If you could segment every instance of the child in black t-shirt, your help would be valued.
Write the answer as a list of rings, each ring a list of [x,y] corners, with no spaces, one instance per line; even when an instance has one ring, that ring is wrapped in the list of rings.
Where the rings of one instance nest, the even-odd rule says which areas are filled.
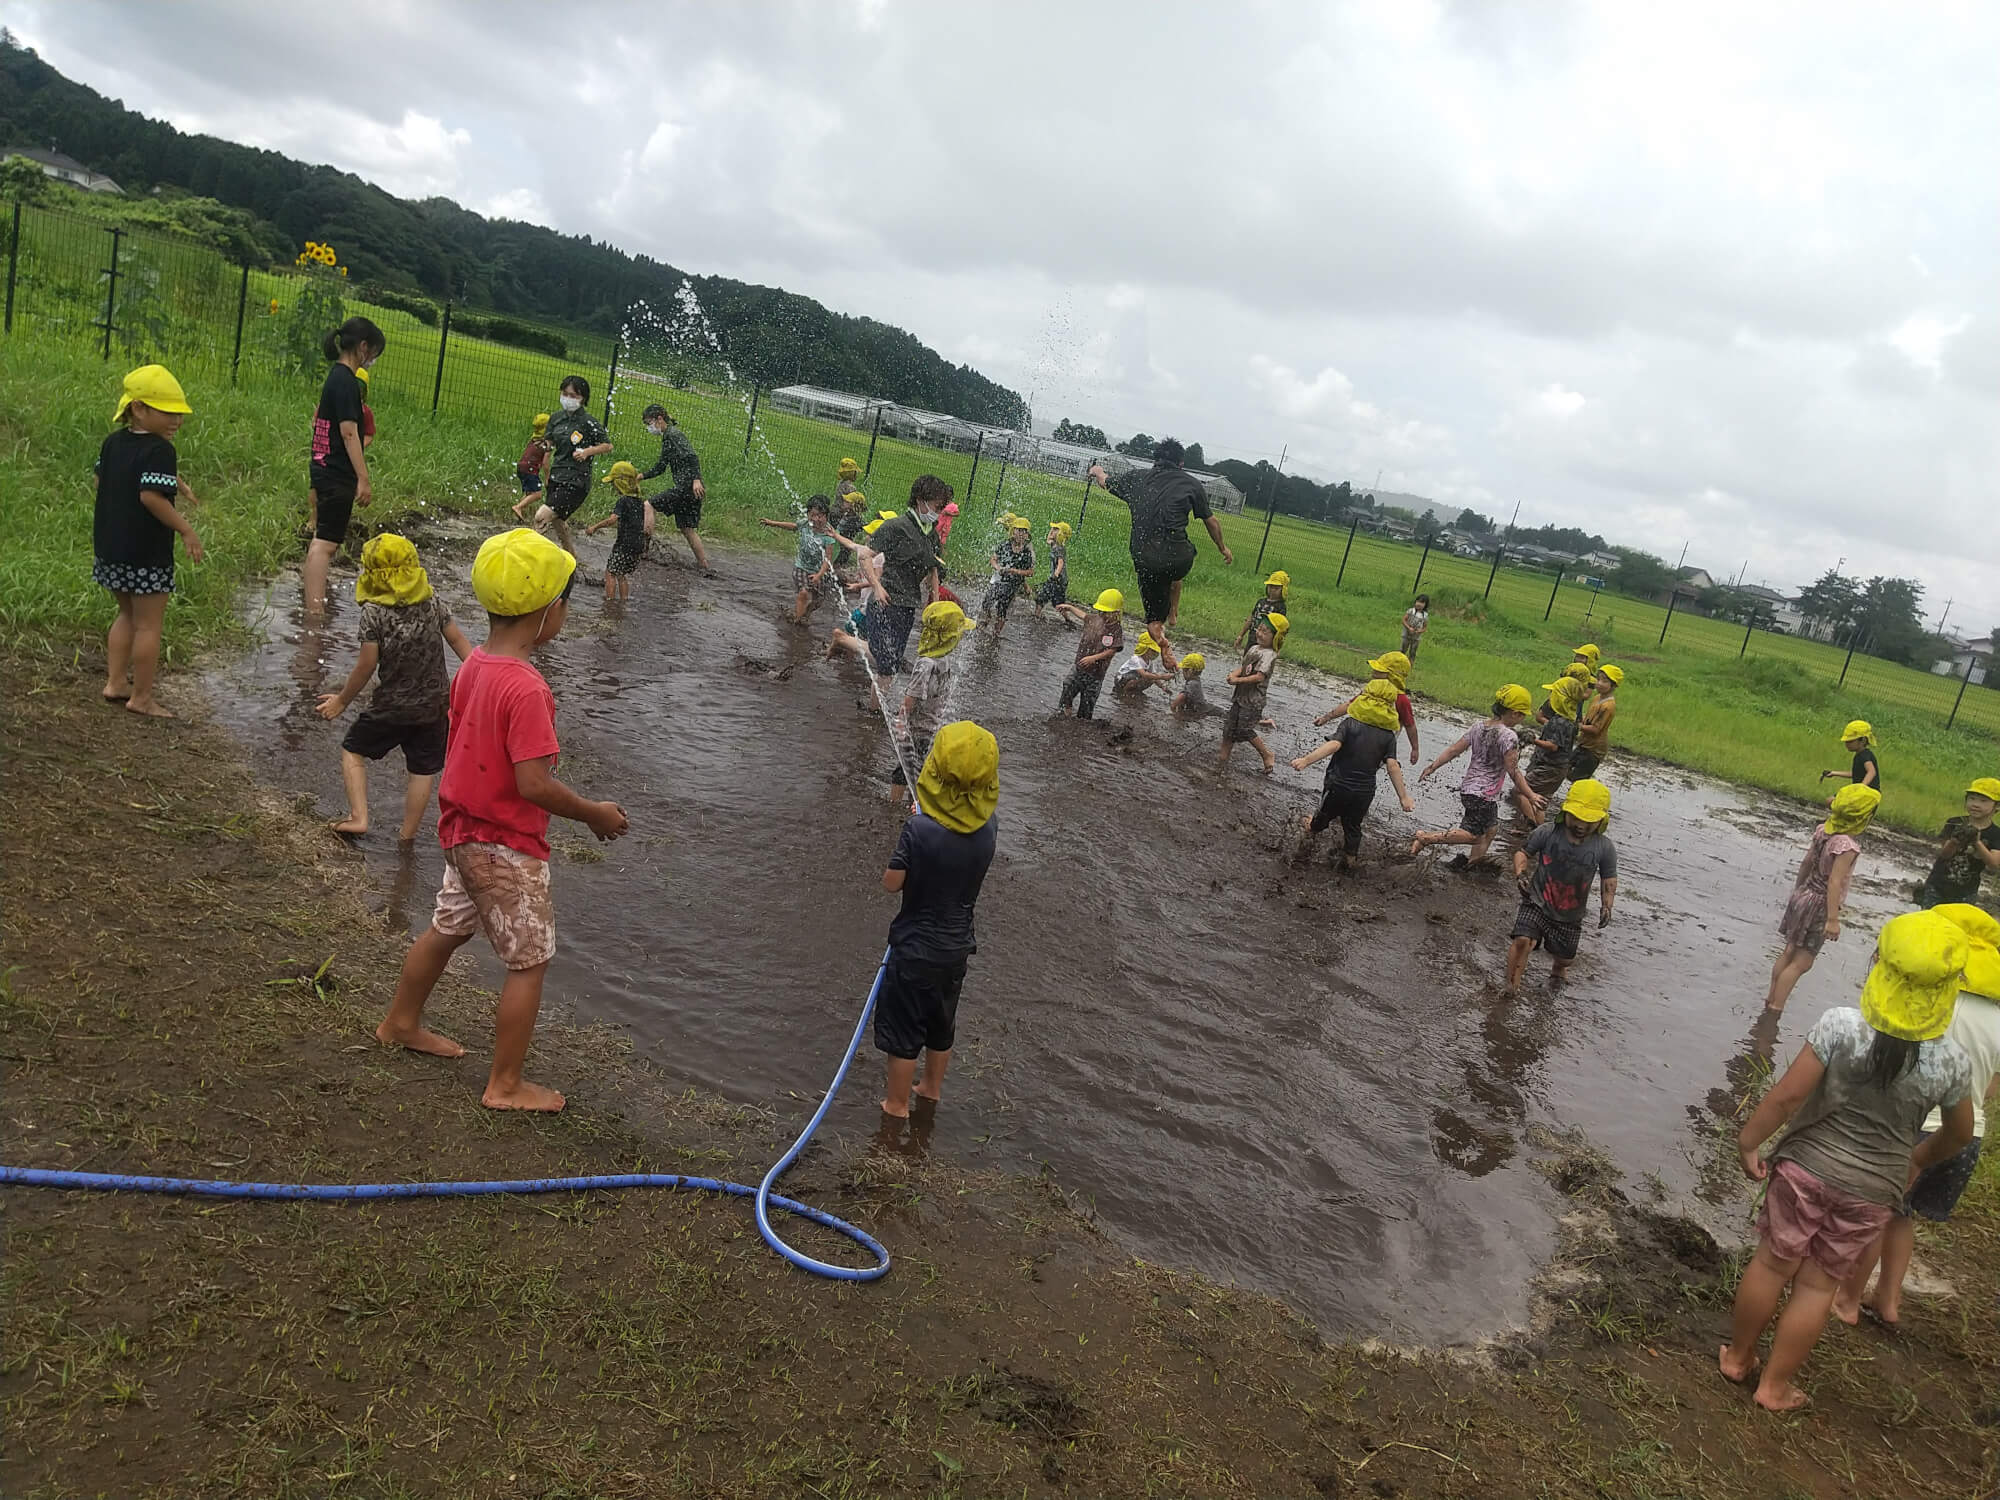
[[[1317,811],[1304,820],[1306,846],[1338,817],[1343,829],[1342,869],[1349,868],[1361,848],[1363,824],[1377,789],[1378,772],[1386,769],[1404,813],[1413,813],[1416,808],[1405,784],[1396,753],[1396,732],[1399,722],[1395,706],[1396,688],[1392,680],[1374,679],[1354,698],[1332,737],[1318,749],[1290,762],[1293,769],[1302,771],[1319,760],[1331,757],[1324,780],[1322,801]]]
[[[618,527],[604,576],[604,596],[607,601],[629,599],[631,576],[646,551],[648,536],[645,523],[646,502],[640,493],[641,475],[634,465],[622,460],[613,464],[602,482],[613,486],[617,497],[612,512],[584,530],[588,536],[614,524]]]
[[[114,593],[118,613],[107,635],[107,675],[102,697],[148,717],[174,717],[153,699],[165,610],[174,582],[174,535],[180,534],[191,564],[203,561],[202,543],[175,501],[197,504],[195,495],[179,476],[173,439],[190,408],[181,385],[164,366],[148,364],[126,375],[114,420],[118,427],[103,441],[95,469],[94,581]]]

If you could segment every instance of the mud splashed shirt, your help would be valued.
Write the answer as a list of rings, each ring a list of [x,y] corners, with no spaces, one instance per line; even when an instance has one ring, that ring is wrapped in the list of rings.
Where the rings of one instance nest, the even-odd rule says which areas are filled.
[[[669,422],[662,433],[660,454],[654,464],[639,475],[641,480],[653,479],[663,473],[670,473],[673,483],[672,488],[661,493],[691,497],[693,483],[703,478],[700,460],[685,432],[676,424]],[[651,497],[657,502],[662,495]]]
[[[998,818],[991,818],[972,834],[958,834],[920,812],[907,819],[888,868],[906,872],[901,909],[889,928],[889,941],[900,959],[944,965],[958,964],[977,950],[973,909],[996,849]]]
[[[1500,724],[1481,722],[1469,731],[1468,765],[1459,789],[1462,795],[1497,801],[1506,781],[1506,759],[1509,753],[1518,751],[1518,741],[1513,731]]]
[[[95,469],[97,488],[93,526],[93,550],[98,561],[156,568],[172,568],[175,531],[156,518],[140,497],[147,490],[173,502],[178,495],[177,454],[172,442],[161,436],[122,427],[105,437]]]
[[[593,447],[609,441],[608,432],[593,418],[582,410],[562,415],[559,421],[551,421],[547,434],[550,450],[548,482],[552,488],[571,489],[590,483],[592,460],[576,458],[576,449]]]
[[[1617,879],[1616,847],[1608,837],[1598,832],[1580,841],[1572,838],[1565,824],[1553,818],[1537,828],[1522,847],[1531,864],[1530,899],[1555,922],[1581,927],[1593,880],[1607,881]]]
[[[558,755],[554,695],[538,670],[525,660],[489,654],[481,646],[465,661],[452,683],[446,764],[438,787],[440,844],[447,850],[472,842],[500,844],[546,862],[550,853],[546,836],[550,813],[520,796],[514,766],[524,762]]]

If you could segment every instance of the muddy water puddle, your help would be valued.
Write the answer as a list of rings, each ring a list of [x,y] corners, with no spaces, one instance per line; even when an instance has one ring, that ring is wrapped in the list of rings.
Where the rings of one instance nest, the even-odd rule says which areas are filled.
[[[1218,780],[1216,724],[1175,725],[1160,703],[1101,703],[1096,723],[1050,719],[1075,636],[1020,605],[1005,635],[973,634],[957,711],[992,728],[1003,747],[1000,851],[984,892],[947,1097],[930,1149],[973,1163],[1053,1172],[1132,1253],[1278,1294],[1328,1330],[1429,1342],[1466,1341],[1522,1322],[1563,1201],[1533,1165],[1544,1131],[1578,1131],[1618,1161],[1632,1190],[1740,1240],[1742,1200],[1717,1166],[1720,1120],[1773,1046],[1782,1064],[1819,1012],[1856,994],[1873,933],[1918,873],[1910,849],[1878,838],[1865,852],[1849,930],[1802,983],[1777,1036],[1753,1036],[1785,895],[1813,820],[1806,810],[1647,762],[1611,761],[1621,881],[1615,924],[1587,933],[1567,990],[1548,993],[1540,954],[1518,999],[1497,991],[1515,898],[1511,880],[1402,859],[1410,830],[1455,822],[1457,765],[1418,790],[1414,818],[1378,796],[1358,872],[1290,862],[1293,824],[1316,803],[1321,768],[1264,779],[1246,747]],[[628,810],[632,835],[603,847],[575,824],[552,827],[560,943],[548,994],[586,1019],[618,1024],[667,1076],[801,1119],[834,1067],[874,968],[895,903],[878,885],[902,818],[883,781],[892,756],[858,662],[823,662],[824,619],[809,636],[784,620],[789,574],[774,558],[727,553],[719,580],[647,564],[622,609],[579,583],[565,635],[538,658],[558,697],[563,779]],[[335,575],[339,599],[321,639],[301,638],[293,577],[245,602],[263,644],[211,672],[207,691],[264,780],[331,817],[341,812],[337,726],[312,712],[353,663],[352,575]],[[399,854],[400,761],[392,755],[370,780],[375,824],[355,871],[390,924],[421,930],[442,868],[432,829]],[[1353,684],[1282,666],[1270,696],[1281,759],[1319,743],[1310,719]],[[879,1078],[871,1049],[830,1118],[854,1142],[876,1129]],[[465,581],[469,554],[426,547],[433,578],[476,642],[484,630]],[[1420,725],[1426,760],[1466,722],[1429,716]],[[1207,676],[1219,697],[1231,653],[1218,647]],[[491,956],[477,943],[465,950],[497,984]],[[586,542],[585,570],[596,577],[603,549]]]

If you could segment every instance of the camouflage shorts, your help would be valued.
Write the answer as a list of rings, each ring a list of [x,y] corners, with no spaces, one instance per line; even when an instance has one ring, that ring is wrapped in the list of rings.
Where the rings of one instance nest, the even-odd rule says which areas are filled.
[[[555,929],[548,862],[505,846],[485,843],[464,843],[446,851],[446,870],[435,904],[432,925],[441,935],[463,938],[482,930],[495,952],[509,970],[528,970],[549,962],[555,950]]]

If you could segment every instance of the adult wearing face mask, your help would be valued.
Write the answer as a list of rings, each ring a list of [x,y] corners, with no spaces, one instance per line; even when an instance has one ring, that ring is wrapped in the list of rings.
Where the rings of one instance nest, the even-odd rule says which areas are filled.
[[[565,377],[559,387],[561,412],[551,420],[546,433],[550,451],[545,503],[536,510],[536,526],[552,526],[560,546],[575,555],[567,522],[591,495],[591,459],[612,449],[608,433],[586,410],[591,395],[587,378],[574,374]]]
[[[660,438],[661,447],[657,461],[639,475],[642,481],[669,472],[673,480],[672,488],[648,498],[658,513],[671,516],[691,549],[698,567],[706,577],[716,577],[709,565],[698,530],[705,493],[700,461],[689,439],[663,406],[651,403],[642,414],[647,430]]]
[[[345,539],[354,505],[368,506],[372,500],[372,485],[364,449],[364,390],[359,373],[381,355],[387,341],[381,329],[368,318],[354,316],[326,334],[322,350],[330,366],[314,416],[309,465],[309,512],[313,533],[302,571],[305,607],[314,613],[324,609],[328,572],[332,558]]]
[[[876,582],[866,611],[869,652],[877,673],[885,676],[902,670],[904,650],[919,611],[938,597],[940,559],[936,537],[937,518],[953,497],[952,488],[934,475],[919,476],[911,488],[909,510],[880,524],[869,537],[867,549],[879,562]]]

